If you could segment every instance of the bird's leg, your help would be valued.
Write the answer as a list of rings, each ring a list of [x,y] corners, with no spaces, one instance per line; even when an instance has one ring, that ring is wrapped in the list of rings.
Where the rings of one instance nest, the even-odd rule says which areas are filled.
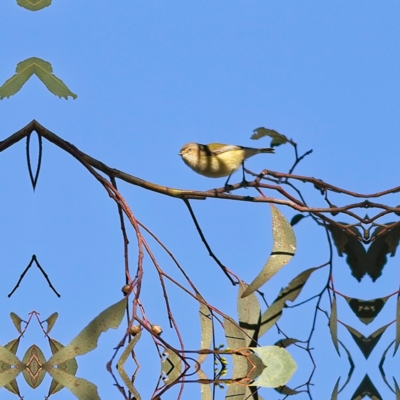
[[[233,170],[229,175],[225,183],[225,190],[228,191],[227,189],[228,187],[228,183],[233,172]]]
[[[243,175],[242,180],[242,185],[245,187],[247,187],[248,182],[247,181],[245,178],[244,162],[244,159],[242,162],[242,171]]]

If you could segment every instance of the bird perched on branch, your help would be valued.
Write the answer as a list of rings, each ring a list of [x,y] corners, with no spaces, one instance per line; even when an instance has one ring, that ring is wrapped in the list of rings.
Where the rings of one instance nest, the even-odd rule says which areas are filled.
[[[218,178],[228,176],[225,186],[227,186],[231,174],[242,166],[243,170],[243,181],[245,181],[244,174],[244,160],[257,154],[262,153],[274,153],[274,149],[270,148],[253,148],[235,145],[231,145],[218,143],[211,143],[206,145],[197,143],[186,143],[181,149],[179,153],[185,163],[196,172],[207,177]]]

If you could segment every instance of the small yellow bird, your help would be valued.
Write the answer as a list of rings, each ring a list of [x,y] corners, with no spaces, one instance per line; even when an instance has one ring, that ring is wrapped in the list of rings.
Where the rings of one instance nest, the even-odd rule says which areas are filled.
[[[242,166],[244,169],[244,160],[257,154],[262,153],[274,153],[274,149],[270,148],[255,148],[217,143],[212,143],[207,145],[196,143],[186,143],[181,149],[179,153],[185,163],[196,172],[207,177],[217,178],[221,177],[228,176],[225,186],[227,186],[231,174]],[[244,172],[243,168],[243,181],[245,181]]]

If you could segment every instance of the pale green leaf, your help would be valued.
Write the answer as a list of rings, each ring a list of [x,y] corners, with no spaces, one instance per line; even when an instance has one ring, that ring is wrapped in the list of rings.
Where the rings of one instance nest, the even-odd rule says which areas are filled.
[[[210,311],[208,307],[202,303],[200,303],[200,308],[199,312],[201,328],[201,338],[200,349],[210,349],[211,344],[212,340],[213,330],[213,324],[211,315]],[[199,354],[197,361],[199,364],[203,363],[207,356],[207,354]]]
[[[276,207],[271,204],[272,220],[272,232],[274,240],[273,250],[267,262],[260,273],[247,288],[242,295],[242,297],[246,297],[258,289],[264,284],[284,266],[289,262],[294,255],[296,250],[296,241],[293,228],[283,215]]]
[[[257,140],[263,137],[268,136],[272,138],[270,145],[273,147],[276,146],[287,143],[288,139],[285,135],[281,134],[274,130],[265,128],[264,127],[260,127],[253,130],[254,133],[251,137],[251,139]]]
[[[262,373],[258,379],[250,385],[252,386],[271,387],[277,387],[285,385],[291,378],[297,368],[297,365],[288,351],[283,348],[275,346],[265,346],[261,347],[251,348],[261,359],[266,368],[264,368]]]
[[[38,11],[42,9],[51,5],[52,1],[53,0],[17,0],[17,4],[22,7],[28,10],[33,11]]]
[[[333,296],[331,308],[330,320],[329,323],[330,331],[333,343],[336,350],[340,357],[339,345],[338,347],[337,327],[337,311],[336,300],[336,296]]]
[[[10,316],[12,321],[17,330],[21,335],[22,333],[22,329],[21,325],[23,321],[18,315],[12,312],[11,311]]]
[[[98,340],[101,333],[106,331],[111,328],[116,329],[120,324],[122,320],[127,302],[127,298],[126,297],[108,308],[101,313],[85,328],[66,346],[55,354],[48,360],[47,364],[51,366],[58,365],[79,355],[85,354],[97,347]]]
[[[258,300],[255,294],[253,293],[243,299],[242,295],[244,291],[248,285],[240,281],[239,287],[238,296],[238,310],[239,324],[240,326],[248,336],[244,335],[246,346],[250,346],[252,340],[257,341],[258,331],[260,327],[261,308]]]

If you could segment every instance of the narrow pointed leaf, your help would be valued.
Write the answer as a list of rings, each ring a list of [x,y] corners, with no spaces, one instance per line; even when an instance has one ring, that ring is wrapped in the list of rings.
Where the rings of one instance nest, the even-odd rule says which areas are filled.
[[[141,336],[141,329],[132,339],[124,350],[117,364],[117,369],[124,383],[133,396],[138,400],[142,400],[139,394],[134,387],[125,370],[124,367],[125,364],[134,347],[139,340]]]
[[[241,296],[246,297],[258,289],[264,284],[284,266],[289,262],[294,255],[296,250],[296,241],[293,229],[289,223],[280,211],[276,207],[271,204],[272,220],[272,230],[274,241],[273,249],[267,262],[260,273],[246,289]]]
[[[48,365],[53,366],[60,364],[79,355],[83,355],[97,347],[98,340],[101,333],[106,331],[111,328],[116,329],[120,324],[122,320],[127,302],[126,296],[125,298],[116,303],[105,310],[89,323],[89,325],[81,331],[76,338],[75,338],[66,346],[51,357],[47,363]]]
[[[167,357],[162,360],[162,371],[168,378],[164,380],[170,384],[177,380],[182,374],[182,359],[178,354],[173,351],[169,349],[165,349],[164,353]]]
[[[250,346],[253,340],[256,341],[258,340],[258,333],[260,328],[261,308],[257,296],[253,293],[246,297],[242,298],[243,291],[245,290],[247,286],[245,283],[241,282],[239,285],[238,300],[238,309],[239,325],[245,332],[248,336],[244,335],[246,342],[246,346]]]
[[[285,305],[285,301],[293,301],[297,298],[308,279],[312,273],[321,267],[316,267],[305,270],[301,273],[290,282],[288,286],[281,290],[278,296],[269,308],[265,311],[261,317],[261,324],[259,334],[259,338],[270,329],[279,319],[282,314],[282,310]]]
[[[330,331],[333,343],[336,350],[340,357],[339,345],[338,347],[337,327],[337,311],[336,300],[336,296],[333,296],[331,308],[330,321],[329,323]]]
[[[28,170],[31,182],[34,190],[35,190],[39,175],[40,171],[42,156],[42,139],[41,135],[37,134],[38,140],[38,158],[35,175],[33,174],[32,169],[30,154],[30,140],[31,134],[28,134],[27,138],[26,149],[27,160],[28,166]]]
[[[400,294],[397,299],[396,319],[396,339],[394,348],[394,352],[393,356],[395,355],[398,349],[400,342]]]
[[[10,317],[14,325],[19,333],[22,334],[22,329],[21,324],[23,321],[18,315],[12,312],[10,313]]]
[[[49,365],[45,365],[44,367],[46,371],[52,376],[52,378],[68,389],[80,400],[101,400],[99,396],[97,391],[97,387],[92,383],[84,379],[76,377],[65,372],[57,368],[54,368]]]
[[[200,303],[200,308],[199,312],[201,328],[201,338],[200,349],[210,349],[211,344],[212,340],[213,330],[213,326],[212,317],[209,308],[202,303]],[[203,363],[207,356],[207,354],[199,354],[197,361],[199,364]]]
[[[338,393],[339,387],[340,377],[339,377],[336,383],[332,392],[331,399],[332,400],[337,400],[338,398]]]
[[[395,388],[396,400],[400,400],[400,389],[394,376],[393,378],[395,386]]]
[[[379,364],[379,369],[382,377],[385,383],[390,390],[394,393],[394,391],[389,383],[386,378],[385,371],[383,367],[386,357],[386,355],[388,352],[390,348],[394,343],[395,341],[393,340],[387,347],[383,353]]]
[[[8,383],[3,387],[12,393],[20,396],[19,388],[16,379],[15,379]],[[16,338],[18,339],[14,339],[8,343],[4,346],[8,350],[15,355],[18,349],[19,343],[20,341],[20,337]],[[0,373],[4,372],[11,369],[11,365],[2,361],[0,361]],[[22,371],[23,364],[21,364],[21,368],[20,370]]]
[[[47,323],[47,328],[46,333],[49,334],[52,329],[53,328],[56,321],[58,317],[58,313],[56,312],[52,314],[44,321],[42,321]]]
[[[4,98],[8,98],[17,93],[31,76],[32,76],[34,72],[34,67],[30,66],[19,72],[18,67],[21,63],[17,64],[17,73],[7,80],[0,88],[0,101]]]
[[[290,222],[290,225],[293,226],[299,223],[302,219],[306,217],[305,215],[301,214],[297,214],[293,217],[292,218]]]

